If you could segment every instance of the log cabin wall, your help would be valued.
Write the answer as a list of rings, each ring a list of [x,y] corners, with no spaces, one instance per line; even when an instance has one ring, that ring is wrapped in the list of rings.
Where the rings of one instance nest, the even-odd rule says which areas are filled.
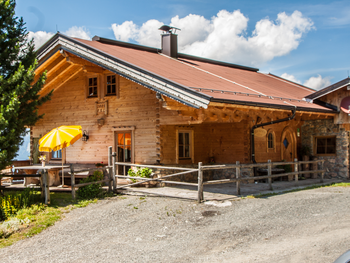
[[[348,90],[345,86],[344,88],[337,90],[326,95],[320,98],[320,100],[338,107],[339,112],[334,118],[334,123],[344,125],[344,128],[346,128],[346,130],[350,130],[350,116],[346,113],[340,110],[340,107],[342,99],[346,97],[350,96],[350,90]]]
[[[301,140],[298,133],[298,127],[300,132],[301,122],[297,122],[293,120],[285,122],[266,126],[262,128],[267,133],[263,136],[255,136],[255,156],[256,162],[267,162],[269,159],[273,162],[277,162],[285,160],[291,161],[298,157],[298,149],[300,148]],[[287,131],[291,134],[288,138],[287,136],[288,144],[293,144],[286,147],[283,143]],[[273,138],[272,142],[269,146],[268,139],[269,133],[271,133]],[[282,152],[286,150],[288,152]],[[292,153],[292,155],[289,154]]]
[[[33,137],[39,137],[45,134],[52,129],[61,125],[81,125],[83,129],[87,131],[89,135],[89,139],[86,143],[80,140],[66,149],[66,163],[107,163],[108,146],[113,146],[114,140],[114,136],[113,127],[126,127],[125,130],[130,129],[127,127],[134,127],[134,137],[135,150],[134,161],[137,163],[155,163],[159,157],[156,152],[157,146],[157,132],[156,121],[159,116],[159,103],[154,92],[124,78],[119,77],[119,98],[116,96],[107,96],[103,98],[103,92],[98,96],[101,98],[87,98],[86,88],[87,74],[82,71],[63,85],[53,93],[52,99],[40,107],[39,114],[45,114],[42,120],[38,121],[33,130]],[[102,112],[96,114],[96,101],[108,101],[108,114],[106,115]],[[104,125],[98,125],[98,119],[104,119]],[[104,81],[101,75],[99,81]]]
[[[161,125],[161,163],[168,164],[172,164],[187,165],[192,163],[197,164],[198,162],[209,163],[232,163],[238,161],[245,163],[249,162],[250,145],[249,144],[249,129],[247,123],[243,121],[238,123],[197,124],[193,125]],[[177,157],[177,131],[193,131],[193,160],[179,159]]]

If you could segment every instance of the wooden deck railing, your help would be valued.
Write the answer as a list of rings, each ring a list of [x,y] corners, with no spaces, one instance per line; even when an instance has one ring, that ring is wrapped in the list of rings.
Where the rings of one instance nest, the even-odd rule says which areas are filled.
[[[119,189],[124,189],[147,182],[159,182],[167,184],[176,184],[197,187],[198,195],[197,199],[200,204],[204,199],[203,189],[204,185],[230,183],[236,183],[237,195],[241,195],[241,181],[255,180],[268,179],[269,189],[273,190],[272,185],[272,178],[290,176],[294,176],[295,183],[298,185],[299,175],[311,173],[316,174],[321,174],[320,182],[324,182],[324,173],[323,164],[324,160],[304,161],[298,161],[295,158],[294,162],[271,162],[270,159],[267,163],[245,164],[241,164],[240,162],[236,162],[236,164],[220,165],[211,165],[203,166],[201,162],[198,163],[198,168],[172,167],[156,165],[143,165],[121,162],[116,162],[116,152],[112,153],[112,150],[110,146],[109,153],[109,164],[112,169],[113,191],[117,191]],[[182,170],[185,171],[164,176],[160,178],[147,178],[133,177],[122,175],[118,175],[117,170],[119,165],[125,166],[142,167],[161,169]],[[226,169],[235,169],[235,178],[218,180],[203,181],[203,172],[209,170],[224,170]],[[181,175],[197,172],[198,174],[198,183],[193,183],[178,181],[169,181],[165,179]],[[242,169],[248,168],[253,169],[259,167],[267,167],[267,175],[248,177],[242,177]],[[272,167],[277,166],[278,165],[292,165],[295,171],[276,174],[272,174]],[[117,179],[119,178],[135,179],[140,181],[121,186],[117,186]],[[301,164],[314,164],[313,166],[314,170],[304,171],[300,169]],[[320,165],[321,169],[318,169],[318,165]]]

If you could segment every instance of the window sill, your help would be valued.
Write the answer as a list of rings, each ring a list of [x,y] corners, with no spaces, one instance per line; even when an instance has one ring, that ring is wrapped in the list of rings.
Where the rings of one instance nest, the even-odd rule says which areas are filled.
[[[117,96],[117,94],[107,94],[105,95],[106,97],[111,96]]]
[[[97,98],[99,96],[95,95],[97,96],[89,96],[86,98]]]

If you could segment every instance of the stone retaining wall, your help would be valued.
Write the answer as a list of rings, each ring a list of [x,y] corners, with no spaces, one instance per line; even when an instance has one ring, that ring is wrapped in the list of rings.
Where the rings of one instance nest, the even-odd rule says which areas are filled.
[[[333,123],[333,120],[326,119],[328,120],[321,120],[305,121],[301,128],[301,140],[302,146],[308,146],[313,154],[314,152],[314,136],[325,136],[336,135],[336,156],[315,156],[319,159],[325,159],[324,166],[326,171],[325,176],[329,178],[339,177],[342,178],[348,178],[349,174],[349,133],[344,129]]]

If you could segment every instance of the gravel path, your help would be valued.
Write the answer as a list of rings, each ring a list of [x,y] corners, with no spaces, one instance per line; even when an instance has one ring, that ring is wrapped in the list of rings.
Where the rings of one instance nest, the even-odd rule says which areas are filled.
[[[0,250],[0,262],[160,262],[333,262],[337,257],[350,248],[350,188],[337,187],[308,190],[264,198],[233,201],[231,206],[220,207],[180,200],[155,197],[141,198],[137,196],[118,197],[100,201],[85,208],[76,209],[66,215],[64,219],[40,234],[19,242],[12,246]]]

